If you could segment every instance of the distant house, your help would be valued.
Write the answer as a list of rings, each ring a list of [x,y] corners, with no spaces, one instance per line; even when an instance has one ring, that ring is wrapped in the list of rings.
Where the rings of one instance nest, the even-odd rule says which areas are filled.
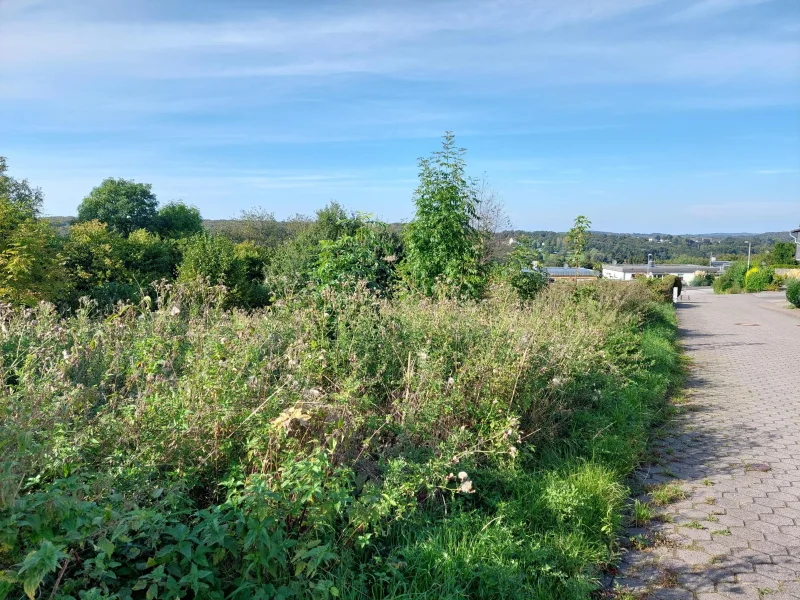
[[[686,283],[690,283],[698,272],[718,274],[723,270],[721,266],[713,266],[682,264],[650,264],[631,264],[603,265],[602,274],[603,278],[627,281],[638,278],[648,277],[653,278],[662,278],[668,275],[681,276]]]
[[[719,268],[719,272],[723,272],[732,265],[732,261],[727,261],[715,260],[713,256],[710,262],[710,266],[713,267]]]
[[[800,262],[800,227],[792,230],[790,234],[796,245],[795,259]]]
[[[560,267],[546,267],[545,270],[547,273],[548,279],[552,282],[562,280],[570,280],[587,281],[595,279],[600,276],[600,272],[595,270],[584,268]]]

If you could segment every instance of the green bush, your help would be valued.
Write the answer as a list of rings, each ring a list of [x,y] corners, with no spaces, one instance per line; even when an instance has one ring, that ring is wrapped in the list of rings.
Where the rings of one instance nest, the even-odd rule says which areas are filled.
[[[688,283],[693,287],[712,286],[716,278],[713,274],[706,271],[696,271],[692,280]]]
[[[745,279],[745,283],[744,287],[746,292],[757,292],[764,291],[772,281],[774,270],[767,267],[754,267],[746,272]]]
[[[796,307],[800,308],[800,279],[794,278],[788,280],[786,287],[786,297],[789,302]]]
[[[716,277],[712,285],[715,293],[719,294],[724,293],[739,293],[745,288],[745,279],[747,271],[747,264],[744,260],[733,263],[727,270]]]
[[[183,245],[183,259],[178,268],[178,281],[185,282],[203,280],[212,286],[224,286],[226,290],[226,305],[250,308],[265,306],[269,302],[270,296],[267,288],[263,283],[264,276],[265,250],[247,242],[236,245],[228,238],[220,235],[203,233],[187,239]]]

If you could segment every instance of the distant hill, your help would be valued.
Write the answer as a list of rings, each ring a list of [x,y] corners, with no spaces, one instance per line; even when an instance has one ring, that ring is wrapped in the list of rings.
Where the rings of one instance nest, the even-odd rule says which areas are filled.
[[[765,253],[776,241],[792,241],[788,231],[756,233],[727,233],[723,232],[679,235],[660,233],[624,233],[591,231],[588,236],[586,253],[587,263],[629,262],[645,262],[649,253],[658,262],[706,262],[713,256],[720,258],[734,258],[748,255],[746,240],[751,243],[752,254]],[[568,251],[565,232],[512,230],[499,233],[495,236],[493,254],[494,258],[501,258],[511,249],[510,240],[524,236],[530,239],[539,251],[541,260],[545,265],[552,266],[563,265]],[[223,232],[235,238],[241,238],[240,222],[230,219],[204,219],[204,226],[210,231]],[[66,235],[70,223],[76,218],[67,216],[53,216],[46,219],[58,230],[60,235]],[[284,228],[284,223],[278,221],[275,225],[279,231]],[[402,224],[390,224],[390,229],[399,230]]]

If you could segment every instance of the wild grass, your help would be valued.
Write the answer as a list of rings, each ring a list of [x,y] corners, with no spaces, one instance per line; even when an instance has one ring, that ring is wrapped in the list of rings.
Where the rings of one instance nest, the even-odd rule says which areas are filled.
[[[650,490],[650,494],[653,504],[657,506],[664,506],[686,498],[686,494],[677,484],[663,484],[657,486]]]
[[[659,419],[679,366],[673,312],[642,285],[602,284],[587,287],[553,286],[531,303],[520,304],[506,287],[497,286],[484,301],[427,300],[412,296],[383,300],[358,285],[347,291],[314,290],[255,312],[225,310],[221,289],[162,286],[158,296],[101,317],[88,305],[66,319],[45,304],[31,310],[0,310],[0,597],[39,594],[54,598],[486,598],[587,598],[597,587],[598,568],[610,560],[626,497],[625,477],[645,455],[650,426]]]
[[[632,522],[635,527],[642,527],[651,521],[654,515],[652,510],[648,503],[636,499],[634,502],[632,516]]]

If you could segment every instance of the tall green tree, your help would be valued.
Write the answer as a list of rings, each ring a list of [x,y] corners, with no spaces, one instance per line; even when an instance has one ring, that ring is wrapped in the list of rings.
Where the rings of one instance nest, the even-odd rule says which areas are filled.
[[[8,175],[7,161],[5,157],[0,156],[0,196],[27,216],[33,218],[38,217],[44,198],[41,188],[31,186],[27,179],[17,179]]]
[[[567,241],[569,249],[568,255],[571,263],[577,268],[579,268],[584,259],[584,255],[586,244],[587,233],[591,226],[591,222],[585,215],[580,215],[575,218],[573,226],[567,234]]]
[[[195,207],[186,205],[182,202],[173,201],[165,205],[158,210],[155,227],[158,234],[162,237],[176,239],[189,237],[197,234],[203,232],[202,217],[200,211]]]
[[[63,285],[63,276],[55,233],[47,222],[38,218],[43,198],[41,190],[30,185],[27,180],[18,180],[8,175],[6,159],[0,156],[0,300],[18,304],[31,305],[43,300],[55,300]]]
[[[487,280],[487,269],[482,263],[483,246],[481,232],[476,228],[479,200],[475,184],[466,174],[465,149],[456,147],[452,132],[447,132],[442,143],[442,149],[419,161],[419,184],[414,196],[416,214],[405,230],[405,258],[402,268],[405,279],[414,288],[428,295],[433,294],[438,284],[442,284],[456,296],[477,298],[483,294]]]
[[[773,247],[769,257],[769,263],[776,265],[791,265],[795,264],[795,244],[792,242],[776,242]]]
[[[131,180],[108,178],[99,186],[94,188],[78,207],[78,222],[85,222],[96,220],[106,224],[113,231],[126,236],[138,229],[155,230],[157,222],[157,200],[155,195],[151,190],[151,184],[137,183]]]

